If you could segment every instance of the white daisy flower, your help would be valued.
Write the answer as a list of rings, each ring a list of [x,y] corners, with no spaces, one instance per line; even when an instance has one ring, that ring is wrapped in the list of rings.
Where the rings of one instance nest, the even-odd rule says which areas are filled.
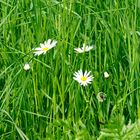
[[[92,82],[94,77],[90,76],[91,71],[87,72],[86,70],[83,74],[83,72],[84,71],[80,70],[79,71],[74,73],[74,75],[73,79],[77,81],[79,83],[81,84],[79,85],[87,86],[87,85],[92,83],[90,82]]]
[[[108,78],[109,76],[108,72],[104,72],[104,78]]]
[[[78,53],[82,53],[87,52],[93,49],[93,46],[86,46],[84,43],[82,48],[75,48],[74,50]]]
[[[51,39],[48,39],[47,43],[45,40],[44,44],[40,43],[40,47],[33,49],[35,51],[32,53],[36,53],[34,54],[36,55],[46,54],[47,51],[56,46],[57,41],[55,40],[51,41]]]
[[[25,69],[23,70],[27,70],[26,71],[30,69],[30,65],[27,63],[26,63],[23,68]]]

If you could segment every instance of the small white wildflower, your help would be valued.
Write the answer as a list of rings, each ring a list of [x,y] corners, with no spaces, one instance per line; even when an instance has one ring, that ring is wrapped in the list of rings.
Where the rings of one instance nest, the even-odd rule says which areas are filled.
[[[75,48],[74,50],[78,53],[82,53],[87,52],[93,49],[93,46],[86,46],[84,43],[82,48]]]
[[[99,102],[102,102],[106,100],[106,94],[102,92],[100,92],[97,94],[97,98]]]
[[[84,71],[80,70],[79,71],[74,73],[74,75],[73,79],[77,81],[79,83],[81,84],[79,85],[87,86],[87,85],[92,83],[90,82],[92,82],[94,77],[90,76],[91,71],[87,72],[86,70],[83,74],[83,72]]]
[[[109,76],[108,72],[104,72],[104,78],[108,78]]]
[[[55,40],[51,41],[51,39],[48,39],[47,43],[45,40],[44,44],[40,43],[40,47],[32,49],[34,50],[33,54],[34,52],[36,56],[37,54],[38,56],[42,54],[46,54],[47,51],[56,46],[57,41]]]
[[[24,66],[24,70],[26,70],[26,71],[30,69],[30,66],[27,62]]]

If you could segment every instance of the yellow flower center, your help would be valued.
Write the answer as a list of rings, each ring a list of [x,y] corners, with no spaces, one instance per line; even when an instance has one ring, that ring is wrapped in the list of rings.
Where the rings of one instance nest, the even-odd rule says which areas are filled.
[[[86,81],[87,79],[87,77],[83,76],[81,78],[82,81]]]
[[[47,47],[41,49],[44,51],[48,51],[50,49]]]

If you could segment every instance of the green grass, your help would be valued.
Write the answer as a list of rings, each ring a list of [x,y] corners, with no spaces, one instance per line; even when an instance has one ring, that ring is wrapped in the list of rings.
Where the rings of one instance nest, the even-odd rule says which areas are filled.
[[[140,139],[140,127],[139,123],[140,115],[140,49],[140,0],[105,0],[103,1],[95,0],[19,0],[0,0],[0,91],[0,140],[7,140],[60,140],[92,140],[96,139],[101,140],[119,140]],[[77,82],[73,80],[73,73],[79,69],[91,71],[94,78],[92,84],[85,87],[81,86]],[[34,56],[32,50],[50,38],[58,41],[56,47],[50,50],[44,55]],[[96,49],[83,54],[76,54],[73,48],[81,47],[83,43],[90,45],[95,45]],[[99,102],[96,97],[99,92],[104,92],[107,96],[105,102]],[[31,68],[28,72],[22,68],[26,62],[30,63]],[[107,80],[102,76],[106,70],[110,76]]]

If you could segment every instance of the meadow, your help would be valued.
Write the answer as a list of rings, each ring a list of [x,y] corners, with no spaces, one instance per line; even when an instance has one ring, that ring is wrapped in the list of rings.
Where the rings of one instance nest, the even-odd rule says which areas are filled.
[[[0,0],[0,140],[140,140],[140,49],[140,0],[48,0]]]

